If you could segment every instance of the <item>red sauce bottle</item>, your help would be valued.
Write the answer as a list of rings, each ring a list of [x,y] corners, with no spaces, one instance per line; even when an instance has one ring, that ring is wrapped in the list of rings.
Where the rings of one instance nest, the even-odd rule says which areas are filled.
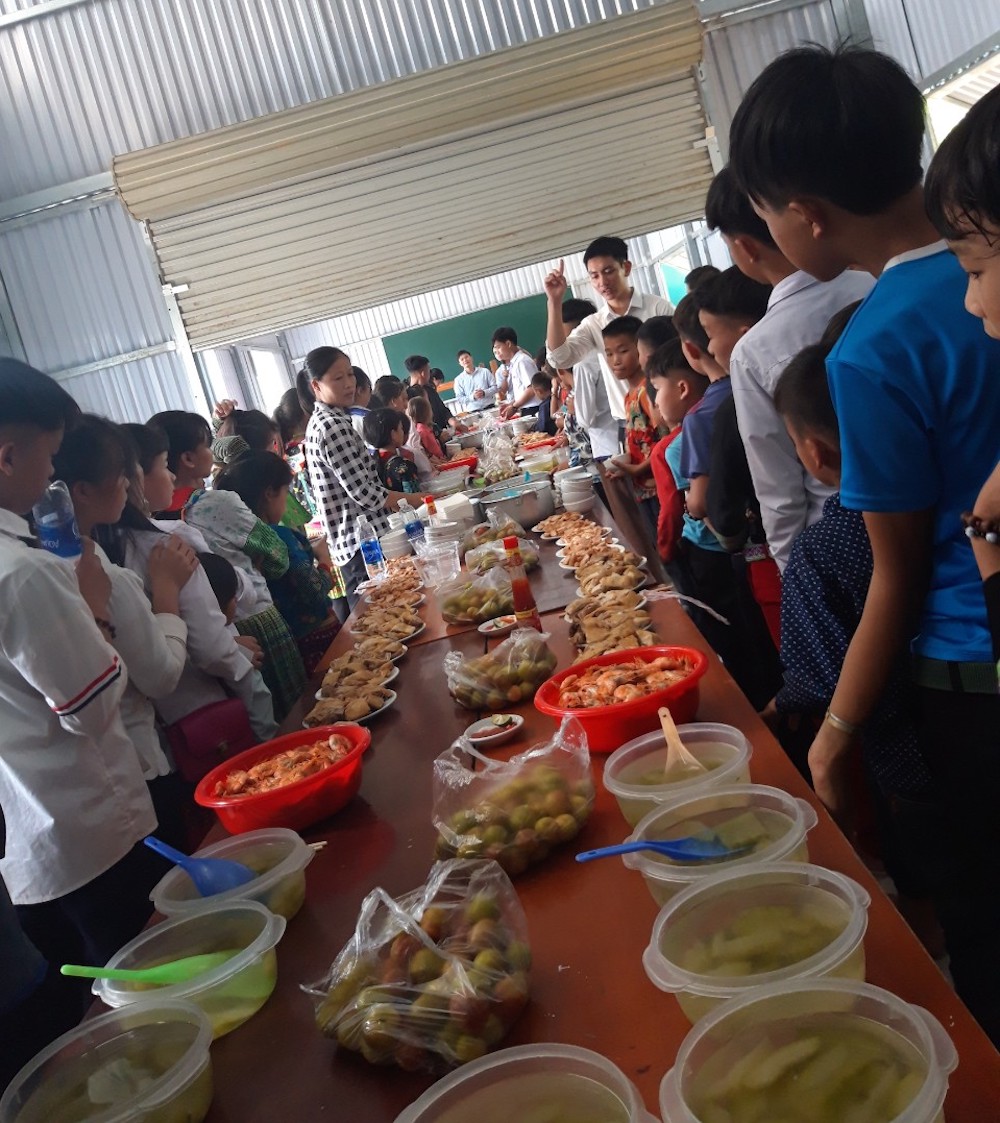
[[[532,627],[541,632],[542,624],[532,591],[526,574],[521,556],[517,536],[511,536],[503,538],[503,543],[506,553],[506,567],[512,586],[514,610],[518,627]]]

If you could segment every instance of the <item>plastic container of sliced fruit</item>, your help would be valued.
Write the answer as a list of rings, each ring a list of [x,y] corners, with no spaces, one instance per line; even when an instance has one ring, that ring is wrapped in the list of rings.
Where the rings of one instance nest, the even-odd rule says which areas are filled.
[[[112,1007],[118,1008],[153,998],[178,998],[199,1007],[211,1022],[213,1037],[218,1038],[240,1026],[263,1006],[275,988],[277,973],[275,948],[284,933],[286,921],[255,901],[209,902],[200,911],[170,919],[143,931],[113,956],[106,966],[113,969],[142,969],[184,958],[217,952],[233,952],[227,960],[184,982],[160,986],[104,979],[94,980],[93,994]]]
[[[959,1062],[954,1044],[939,1022],[925,1010],[871,984],[837,979],[811,979],[770,983],[719,1006],[693,1027],[677,1051],[674,1067],[665,1075],[660,1088],[660,1111],[669,1123],[709,1123],[713,1120],[809,1118],[810,1123],[838,1123],[858,1119],[897,1123],[944,1123],[943,1105],[950,1075]],[[984,1102],[983,1123],[992,1111]]]
[[[632,826],[662,803],[708,788],[750,782],[749,763],[753,750],[748,738],[734,726],[704,722],[678,726],[678,732],[684,745],[708,770],[704,774],[665,782],[663,776],[666,759],[666,744],[661,730],[645,734],[628,742],[609,756],[605,764],[603,777],[605,786],[615,797],[623,816]]]
[[[73,1120],[94,1123],[201,1123],[208,1113],[214,1092],[209,1048],[212,1037],[209,1021],[200,1009],[186,1002],[157,997],[90,1019],[54,1040],[15,1075],[0,1100],[1,1123],[54,1123]]]
[[[566,1120],[607,1123],[659,1123],[646,1109],[636,1087],[621,1070],[601,1054],[573,1045],[539,1043],[500,1050],[467,1064],[436,1083],[398,1116],[394,1123],[521,1123],[528,1120],[561,1121]]]
[[[839,873],[810,864],[790,862],[718,873],[680,892],[662,908],[654,924],[650,942],[642,957],[648,977],[659,989],[675,994],[684,1013],[694,1023],[724,1001],[744,995],[753,987],[791,979],[834,977],[863,981],[865,973],[864,940],[870,896],[859,884]]]
[[[762,785],[748,784],[714,788],[664,804],[648,814],[638,823],[627,841],[646,840],[669,840],[710,835],[717,837],[725,845],[738,851],[735,856],[712,861],[678,862],[651,851],[639,851],[623,855],[625,865],[641,873],[654,900],[663,906],[677,893],[725,869],[741,869],[778,861],[808,862],[807,834],[817,822],[816,812],[809,804],[779,789]]]
[[[172,868],[153,888],[150,898],[157,912],[165,916],[186,915],[203,909],[207,903],[246,900],[256,901],[287,920],[295,916],[304,902],[306,886],[305,869],[315,856],[315,851],[294,831],[283,828],[268,828],[248,832],[224,839],[197,851],[194,857],[235,861],[249,867],[257,876],[251,881],[208,897],[201,896],[190,877],[179,867]]]

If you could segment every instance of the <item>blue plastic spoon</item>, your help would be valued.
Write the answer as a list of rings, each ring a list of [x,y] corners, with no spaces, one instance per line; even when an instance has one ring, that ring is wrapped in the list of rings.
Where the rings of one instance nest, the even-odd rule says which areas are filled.
[[[676,860],[697,862],[732,857],[744,852],[747,848],[730,849],[716,839],[705,839],[692,837],[666,841],[658,840],[642,840],[632,841],[579,853],[575,856],[578,862],[585,862],[600,858],[639,851],[650,850]]]
[[[229,860],[208,858],[195,858],[178,851],[154,837],[150,836],[143,840],[148,847],[179,866],[188,874],[201,896],[208,897],[245,884],[255,879],[259,875],[243,864]]]

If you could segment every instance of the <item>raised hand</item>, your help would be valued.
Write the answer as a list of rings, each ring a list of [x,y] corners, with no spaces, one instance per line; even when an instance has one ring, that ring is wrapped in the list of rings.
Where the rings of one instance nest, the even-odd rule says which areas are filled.
[[[546,276],[544,282],[545,293],[551,301],[561,304],[565,296],[568,287],[564,272],[564,262],[561,258],[558,267]]]

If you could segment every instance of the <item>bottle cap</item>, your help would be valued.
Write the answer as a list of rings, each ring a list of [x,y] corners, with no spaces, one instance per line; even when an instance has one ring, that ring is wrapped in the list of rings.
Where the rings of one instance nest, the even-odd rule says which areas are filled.
[[[517,536],[508,536],[503,538],[503,544],[506,550],[518,549],[519,545]]]

